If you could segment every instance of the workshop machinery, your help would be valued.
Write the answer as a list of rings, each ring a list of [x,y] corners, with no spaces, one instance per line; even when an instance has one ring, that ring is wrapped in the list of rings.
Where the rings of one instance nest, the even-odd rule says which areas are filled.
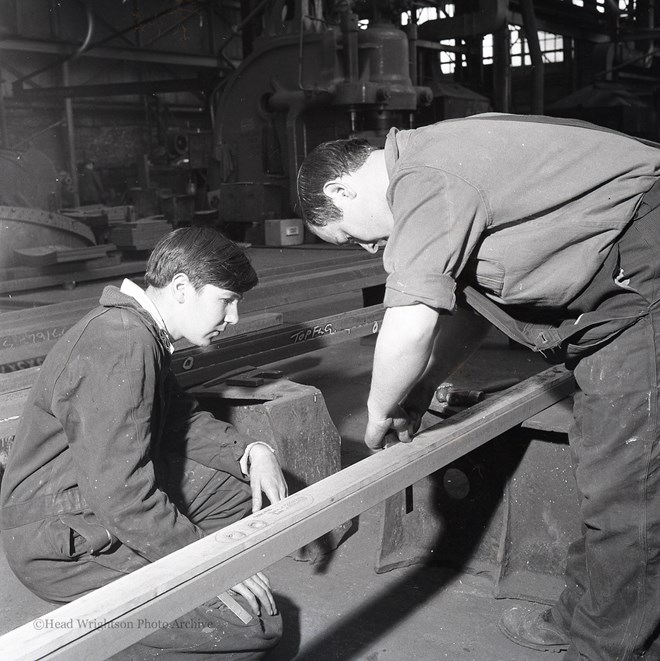
[[[320,142],[348,136],[366,138],[381,147],[390,127],[408,128],[446,118],[488,110],[491,104],[485,97],[453,84],[418,85],[417,66],[420,52],[414,23],[404,32],[399,25],[401,13],[407,4],[373,2],[361,4],[304,0],[277,0],[269,5],[263,16],[263,31],[250,43],[251,52],[222,86],[216,100],[214,149],[208,176],[210,195],[224,222],[251,222],[291,216],[294,209],[296,172],[307,153]],[[507,18],[503,2],[480,2],[474,13],[460,17],[474,34],[490,32]],[[428,41],[460,30],[459,19],[451,19],[422,27]],[[450,112],[436,107],[449,95],[457,101]]]
[[[5,3],[2,43],[4,90],[0,90],[0,138],[4,167],[19,156],[24,164],[26,149],[35,139],[49,145],[47,154],[58,166],[56,188],[53,176],[37,178],[44,189],[39,209],[65,196],[74,207],[79,196],[78,164],[96,158],[96,169],[106,174],[106,192],[125,193],[122,171],[128,175],[137,206],[155,207],[162,198],[175,220],[192,218],[192,199],[202,207],[206,191],[225,221],[291,217],[296,168],[307,152],[324,139],[354,135],[381,142],[388,127],[406,128],[492,109],[517,113],[545,113],[582,118],[653,139],[657,131],[657,36],[655,2],[648,0],[411,0],[245,0],[240,3],[194,0],[142,1],[142,12],[131,11],[131,3],[118,3],[112,15],[106,8],[114,3],[85,3],[86,13],[76,1],[34,3],[34,8],[16,0]],[[18,204],[17,197],[27,197],[25,186],[5,176],[0,182],[0,203]],[[121,63],[108,77],[92,62],[104,59]],[[194,35],[181,46],[175,38],[180,29]],[[59,149],[51,137],[60,131],[65,139]],[[52,107],[63,114],[55,120],[43,110]],[[151,195],[154,184],[164,195]],[[136,112],[147,121],[135,124]],[[116,97],[110,112],[107,97]],[[35,123],[30,133],[25,117]],[[164,80],[162,66],[170,67]]]
[[[577,117],[650,138],[656,132],[657,58],[654,2],[559,2],[555,0],[472,0],[465,2],[413,3],[408,0],[276,0],[249,4],[242,30],[245,58],[235,72],[220,82],[215,94],[214,139],[208,178],[210,197],[223,223],[260,222],[270,218],[286,218],[295,213],[295,176],[305,155],[321,142],[337,138],[362,137],[381,147],[390,127],[405,129],[490,110]],[[441,54],[455,62],[452,74],[441,68]],[[417,21],[419,10],[431,11],[431,19]],[[485,36],[491,48],[491,60],[485,64]],[[254,27],[254,16],[260,19],[261,30]],[[557,49],[547,50],[554,39]]]
[[[15,265],[17,260],[15,250],[37,246],[54,245],[72,249],[90,247],[96,244],[93,232],[84,224],[57,213],[33,208],[0,206],[0,270]]]

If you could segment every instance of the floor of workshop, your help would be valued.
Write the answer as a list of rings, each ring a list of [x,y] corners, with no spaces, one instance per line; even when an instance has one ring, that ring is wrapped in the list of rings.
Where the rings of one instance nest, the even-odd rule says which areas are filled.
[[[380,536],[380,507],[362,513],[349,535],[333,553],[314,565],[285,557],[265,570],[272,582],[285,622],[286,634],[281,644],[268,658],[272,661],[385,661],[450,659],[454,661],[540,661],[558,656],[517,647],[498,632],[497,623],[502,612],[521,601],[493,598],[493,581],[488,574],[456,574],[446,569],[416,566],[378,574],[373,569]],[[370,338],[354,340],[272,365],[293,381],[316,386],[322,391],[328,410],[342,437],[342,466],[353,464],[369,454],[362,441],[374,341]],[[511,348],[507,340],[494,330],[485,345],[454,381],[460,386],[479,387],[479,379],[508,376],[525,377],[541,370],[545,365],[531,353]],[[50,611],[54,607],[33,596],[14,578],[0,553],[1,615],[0,634]],[[318,304],[326,315],[352,302],[338,296],[331,306],[326,300]]]
[[[453,661],[536,661],[557,658],[557,654],[537,652],[514,645],[499,632],[497,624],[501,614],[510,607],[525,602],[493,598],[493,579],[487,574],[464,574],[441,568],[415,566],[378,574],[373,570],[381,534],[381,507],[375,507],[360,516],[355,530],[333,554],[317,565],[298,562],[287,556],[267,570],[275,588],[288,630],[279,648],[268,657],[269,661],[400,661],[404,659],[430,661],[445,659]],[[330,414],[342,437],[342,465],[346,467],[370,454],[362,440],[374,342],[370,337],[276,364],[294,381],[317,386],[323,393]],[[480,351],[452,380],[461,387],[478,387],[486,382],[510,376],[524,378],[548,366],[528,351],[511,348],[507,339],[494,330]]]

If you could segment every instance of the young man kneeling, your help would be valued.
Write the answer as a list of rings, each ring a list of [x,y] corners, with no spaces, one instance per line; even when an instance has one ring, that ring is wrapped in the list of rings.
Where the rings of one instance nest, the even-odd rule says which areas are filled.
[[[27,402],[2,482],[0,519],[6,556],[16,576],[35,594],[54,603],[68,602],[179,549],[261,508],[263,492],[272,503],[286,496],[286,485],[277,460],[270,447],[238,433],[232,426],[199,409],[195,400],[180,388],[171,369],[172,341],[183,338],[198,346],[208,345],[227,325],[238,322],[237,306],[242,294],[256,285],[258,279],[245,253],[222,235],[210,229],[183,227],[162,238],[147,263],[146,291],[127,279],[119,288],[106,286],[98,306],[72,327],[48,354]],[[247,625],[216,598],[176,621],[182,625],[157,630],[121,654],[119,658],[206,658],[213,655],[230,659],[258,659],[280,640],[282,625],[267,578],[261,572],[233,587],[239,601],[255,614]]]

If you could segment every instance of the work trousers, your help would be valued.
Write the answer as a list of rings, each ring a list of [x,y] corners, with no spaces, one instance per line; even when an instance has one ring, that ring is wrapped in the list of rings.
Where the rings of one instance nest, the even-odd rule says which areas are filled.
[[[566,572],[566,587],[553,610],[553,617],[568,631],[571,643],[564,661],[660,661],[660,387],[660,212],[656,209],[630,226],[618,245],[620,271],[612,274],[614,283],[628,298],[630,311],[641,313],[636,322],[601,346],[583,355],[573,369],[579,389],[575,397],[574,420],[569,439],[575,470],[583,536],[569,548]]]
[[[86,541],[73,531],[65,529],[60,516],[49,518],[3,532],[3,542],[10,565],[20,580],[33,592],[42,598],[55,603],[69,602],[149,563],[123,544],[116,546],[108,553],[91,554],[86,551]],[[280,640],[282,633],[281,615],[270,616],[264,609],[246,625],[218,599],[213,599],[170,623],[144,621],[144,629],[153,632],[112,659],[138,661],[149,659],[198,659],[219,658],[233,661],[259,659]],[[172,458],[170,475],[176,475],[176,481],[167,482],[164,489],[177,508],[206,533],[210,534],[242,518],[251,512],[251,491],[249,486],[230,475],[208,468],[188,459]],[[234,596],[248,612],[252,612],[246,601],[239,595]],[[60,543],[64,535],[68,544]]]

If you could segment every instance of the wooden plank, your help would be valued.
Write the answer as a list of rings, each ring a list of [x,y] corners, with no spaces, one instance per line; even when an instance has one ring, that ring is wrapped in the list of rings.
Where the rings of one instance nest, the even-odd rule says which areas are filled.
[[[92,308],[85,308],[84,310],[76,309],[69,311],[54,310],[50,315],[43,314],[41,321],[38,317],[21,326],[14,322],[4,325],[0,322],[0,365],[4,364],[1,357],[5,354],[9,356],[9,350],[18,349],[27,345],[38,344],[47,344],[51,345],[58,339],[77,321]],[[239,323],[235,325],[229,325],[223,333],[223,337],[229,337],[279,325],[282,323],[282,314],[276,311],[240,315]],[[185,342],[177,343],[178,348],[187,346]]]
[[[120,222],[135,220],[136,213],[134,205],[127,205],[107,206],[100,204],[86,205],[73,208],[65,208],[60,211],[61,214],[84,223],[89,217],[95,218],[101,216],[105,217],[107,221]]]
[[[90,660],[107,658],[146,636],[152,631],[145,622],[171,621],[298,548],[522,422],[527,418],[570,394],[575,389],[572,375],[563,368],[554,367],[421,433],[410,444],[399,444],[371,456],[255,514],[25,625],[0,638],[0,657],[19,660],[84,658]]]

